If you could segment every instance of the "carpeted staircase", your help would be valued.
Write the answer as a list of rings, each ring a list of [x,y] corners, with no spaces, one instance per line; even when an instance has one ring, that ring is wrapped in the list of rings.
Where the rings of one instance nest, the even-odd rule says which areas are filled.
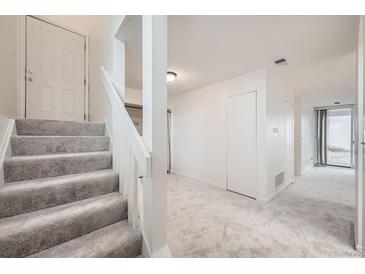
[[[131,228],[127,220],[127,200],[119,192],[119,177],[112,169],[112,155],[109,149],[109,138],[105,136],[105,125],[101,123],[88,123],[35,120],[24,120],[16,120],[16,127],[17,135],[12,136],[11,141],[12,157],[4,161],[4,176],[5,184],[0,186],[0,257],[137,257],[141,254],[142,238],[140,231]]]

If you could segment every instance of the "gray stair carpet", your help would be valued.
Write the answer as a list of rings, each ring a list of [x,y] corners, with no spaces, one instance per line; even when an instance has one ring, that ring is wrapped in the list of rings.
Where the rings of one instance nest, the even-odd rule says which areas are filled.
[[[14,156],[23,155],[41,155],[45,154],[66,153],[91,152],[96,151],[105,151],[109,149],[109,138],[104,136],[13,136],[11,139],[11,144],[12,152]]]
[[[78,153],[56,154],[39,155],[29,156],[14,156],[4,162],[4,178],[5,182],[10,182],[35,179],[49,177],[61,176],[63,175],[81,173],[95,171],[105,169],[110,169],[112,166],[112,157],[110,151],[104,151],[100,152],[88,152]]]
[[[18,135],[25,135],[48,136],[105,136],[105,123],[91,123],[75,122],[57,121],[47,120],[25,119],[16,120],[16,127]]]
[[[70,241],[32,255],[29,257],[66,257],[73,258],[86,257],[103,258],[108,257],[112,258],[121,257],[137,257],[140,253],[142,246],[142,238],[140,233],[136,230],[131,228],[126,221],[122,221],[95,231]]]
[[[101,123],[88,123],[22,119],[16,121],[16,135],[11,137],[11,146],[12,156],[3,163],[5,184],[0,186],[0,257],[137,257],[141,254],[142,236],[138,230],[132,229],[127,220],[127,200],[119,192],[119,175],[112,170],[112,156],[109,150],[109,138],[105,136],[105,125]]]
[[[96,196],[118,191],[118,174],[110,170],[101,170],[101,171],[62,176],[49,178],[45,178],[11,183],[5,184],[0,190],[0,218],[26,213],[44,208],[51,207],[84,199],[90,198]]]

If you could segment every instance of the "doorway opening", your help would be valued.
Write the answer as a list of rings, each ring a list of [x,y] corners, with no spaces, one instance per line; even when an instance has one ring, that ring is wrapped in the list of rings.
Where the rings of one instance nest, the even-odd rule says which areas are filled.
[[[20,62],[20,66],[18,70],[18,77],[21,83],[18,88],[18,117],[32,119],[40,119],[74,121],[89,121],[88,90],[88,39],[87,35],[81,34],[51,21],[47,18],[27,15],[22,17],[20,21],[20,39],[18,47]]]
[[[352,168],[354,167],[354,124],[353,105],[347,105],[345,106],[316,108],[316,151],[317,157],[316,166],[334,166]]]

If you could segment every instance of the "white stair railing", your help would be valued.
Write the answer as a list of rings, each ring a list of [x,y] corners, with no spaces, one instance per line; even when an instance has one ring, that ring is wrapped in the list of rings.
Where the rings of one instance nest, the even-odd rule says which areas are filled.
[[[123,101],[120,97],[112,78],[108,71],[101,66],[100,70],[101,78],[110,101],[112,109],[112,118],[111,131],[113,159],[113,170],[119,173],[119,178],[120,190],[124,195],[128,197],[128,222],[135,228],[139,225],[139,217],[143,218],[143,212],[139,212],[139,202],[144,202],[139,200],[138,189],[139,177],[142,176],[145,178],[151,177],[151,155],[146,147],[142,138],[137,131],[126,109]]]

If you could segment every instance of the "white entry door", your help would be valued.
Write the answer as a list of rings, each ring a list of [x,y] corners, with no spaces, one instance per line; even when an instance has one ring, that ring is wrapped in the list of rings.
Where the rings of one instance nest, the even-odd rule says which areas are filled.
[[[84,37],[56,26],[28,16],[27,21],[26,68],[26,117],[36,119],[64,120],[73,121],[83,121],[84,117],[85,69],[84,64],[85,42]]]
[[[257,106],[257,91],[244,93],[228,97],[227,110],[227,189],[231,191],[251,197],[256,199],[257,191]]]

